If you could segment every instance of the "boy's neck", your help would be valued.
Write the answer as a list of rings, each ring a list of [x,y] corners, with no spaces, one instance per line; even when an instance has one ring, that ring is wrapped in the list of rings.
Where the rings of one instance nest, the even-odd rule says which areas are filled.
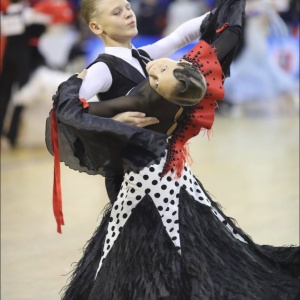
[[[124,41],[124,42],[112,40],[107,41],[106,39],[106,41],[104,40],[105,47],[121,47],[131,49],[132,47],[131,39],[130,41]]]

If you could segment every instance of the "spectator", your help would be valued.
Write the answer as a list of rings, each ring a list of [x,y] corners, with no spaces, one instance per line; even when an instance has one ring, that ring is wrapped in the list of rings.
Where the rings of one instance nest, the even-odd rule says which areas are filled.
[[[174,0],[168,7],[166,17],[166,26],[163,33],[165,35],[167,35],[177,28],[178,26],[188,20],[196,17],[206,12],[207,12],[205,5],[203,1],[187,0]]]
[[[47,15],[38,12],[34,9],[27,6],[26,2],[19,0],[11,0],[11,3],[7,7],[6,11],[1,16],[1,28],[3,36],[6,38],[6,45],[3,56],[3,62],[2,71],[0,77],[0,83],[1,87],[0,96],[0,119],[1,141],[5,134],[11,146],[16,146],[17,139],[20,122],[20,117],[23,107],[16,107],[13,114],[8,134],[3,129],[9,103],[11,98],[13,87],[19,88],[26,84],[32,71],[32,66],[35,62],[33,59],[32,50],[35,45],[32,41],[33,26],[34,24],[38,26],[41,25],[42,27],[50,22],[51,18]]]
[[[166,14],[167,10],[166,6],[161,6],[159,0],[141,0],[137,11],[137,22],[139,29],[139,35],[160,36],[165,28],[166,22]]]

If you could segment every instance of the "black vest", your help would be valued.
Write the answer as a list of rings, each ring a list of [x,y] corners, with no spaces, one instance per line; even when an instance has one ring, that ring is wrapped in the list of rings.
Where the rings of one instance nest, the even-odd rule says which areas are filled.
[[[111,73],[112,77],[112,84],[109,90],[105,92],[97,94],[97,97],[102,101],[111,99],[126,95],[131,89],[143,81],[145,78],[138,70],[122,59],[118,57],[112,55],[106,54],[100,54],[96,60],[88,66],[88,68],[97,62],[101,62],[105,63],[108,67]],[[140,53],[150,59],[149,55],[143,50],[139,50]]]

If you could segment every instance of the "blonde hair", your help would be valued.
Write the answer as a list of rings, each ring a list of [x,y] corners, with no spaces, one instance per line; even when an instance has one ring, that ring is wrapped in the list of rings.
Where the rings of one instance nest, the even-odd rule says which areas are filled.
[[[82,0],[81,2],[81,6],[80,11],[81,15],[87,24],[89,24],[89,23],[94,16],[99,13],[98,6],[98,5],[101,0]]]

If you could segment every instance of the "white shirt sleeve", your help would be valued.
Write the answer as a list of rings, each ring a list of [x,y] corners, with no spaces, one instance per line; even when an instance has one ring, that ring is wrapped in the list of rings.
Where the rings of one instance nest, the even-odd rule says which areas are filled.
[[[92,65],[89,69],[88,67],[87,73],[84,79],[83,80],[81,87],[79,91],[79,97],[81,98],[85,98],[88,102],[92,97],[94,102],[95,97],[94,96],[101,92],[105,92],[108,91],[112,84],[112,76],[110,71],[108,67],[105,63],[101,62],[99,62]]]
[[[153,44],[139,47],[148,53],[152,59],[156,59],[170,56],[172,54],[178,50],[196,39],[200,37],[200,27],[205,17],[211,12],[208,12],[203,15],[199,17],[190,20],[186,22],[181,25],[174,31],[172,33]]]

